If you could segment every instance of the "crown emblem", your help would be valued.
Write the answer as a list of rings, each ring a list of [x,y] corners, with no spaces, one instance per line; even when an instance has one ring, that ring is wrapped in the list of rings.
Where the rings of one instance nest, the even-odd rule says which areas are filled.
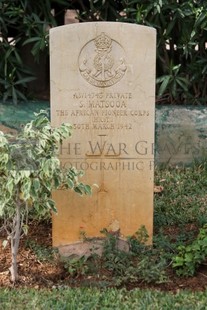
[[[95,41],[95,45],[98,50],[108,49],[111,45],[112,41],[111,38],[109,38],[106,34],[102,32],[99,36],[96,37],[94,41]]]
[[[127,67],[125,60],[125,52],[122,46],[105,33],[101,31],[101,33],[84,45],[80,53],[79,58],[79,69],[80,73],[85,80],[90,84],[96,87],[104,88],[109,87],[115,84],[121,80],[125,74]]]

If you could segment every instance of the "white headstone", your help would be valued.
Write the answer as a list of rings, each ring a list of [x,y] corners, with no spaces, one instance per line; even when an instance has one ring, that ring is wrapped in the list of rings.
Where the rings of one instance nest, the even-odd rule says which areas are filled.
[[[72,138],[64,142],[60,154],[62,165],[67,168],[74,166],[78,169],[85,171],[84,182],[91,185],[95,183],[99,188],[93,187],[93,195],[89,197],[80,197],[76,194],[71,192],[55,191],[53,196],[57,204],[58,214],[53,217],[53,246],[59,246],[79,242],[81,233],[85,233],[87,237],[97,237],[101,235],[100,231],[105,228],[113,232],[118,232],[121,238],[134,234],[144,224],[151,238],[153,227],[153,166],[155,90],[155,67],[156,33],[153,28],[124,23],[106,22],[93,22],[70,25],[54,28],[50,32],[51,86],[51,117],[53,126],[58,126],[64,122],[70,122],[74,128]]]

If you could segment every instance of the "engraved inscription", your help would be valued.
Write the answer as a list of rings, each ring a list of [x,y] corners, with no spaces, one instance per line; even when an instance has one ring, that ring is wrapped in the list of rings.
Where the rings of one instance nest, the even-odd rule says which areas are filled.
[[[133,129],[133,123],[137,118],[150,116],[149,110],[138,110],[130,109],[130,106],[133,106],[133,97],[131,92],[105,92],[101,91],[99,92],[77,92],[73,93],[72,98],[76,103],[77,108],[70,111],[70,116],[76,119],[80,117],[82,118],[82,123],[77,124],[76,121],[73,125],[74,129],[85,130],[89,129],[105,131],[103,130],[129,130]],[[131,120],[132,122],[128,121]]]
[[[74,120],[73,127],[76,130],[120,130],[129,130],[133,129],[134,120],[136,121],[137,118],[148,118],[150,115],[150,111],[143,109],[131,109],[130,106],[132,106],[133,97],[131,92],[91,92],[87,93],[76,92],[72,94],[72,100],[78,104],[74,105],[77,107],[70,110],[56,110],[57,116],[61,117],[70,116]],[[81,117],[82,122],[77,122]]]
[[[125,60],[125,53],[123,49],[119,43],[109,37],[106,33],[102,32],[102,33],[92,40],[87,43],[82,49],[79,56],[79,70],[82,76],[86,81],[94,86],[103,88],[111,86],[115,84],[122,79],[126,72],[127,68]]]

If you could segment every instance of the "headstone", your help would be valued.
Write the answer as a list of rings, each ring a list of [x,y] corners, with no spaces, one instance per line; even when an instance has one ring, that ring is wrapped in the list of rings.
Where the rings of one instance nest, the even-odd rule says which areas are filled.
[[[181,167],[201,161],[201,162],[207,157],[207,108],[204,106],[172,106],[166,106],[158,107],[156,111],[156,149],[155,156],[157,165],[161,164],[175,166],[181,166]]]
[[[153,167],[155,78],[155,49],[156,34],[153,28],[124,23],[102,22],[93,22],[58,27],[50,30],[51,90],[51,118],[53,126],[58,126],[64,122],[70,122],[74,128],[72,138],[64,142],[60,151],[61,165],[69,168],[73,166],[80,170],[85,170],[84,182],[91,185],[95,184],[99,187],[93,187],[93,195],[80,197],[76,193],[58,190],[52,194],[56,202],[58,214],[53,217],[53,245],[60,247],[80,242],[82,234],[89,238],[103,237],[100,231],[104,228],[113,233],[119,234],[120,238],[133,235],[143,224],[147,230],[151,241],[153,226]]]

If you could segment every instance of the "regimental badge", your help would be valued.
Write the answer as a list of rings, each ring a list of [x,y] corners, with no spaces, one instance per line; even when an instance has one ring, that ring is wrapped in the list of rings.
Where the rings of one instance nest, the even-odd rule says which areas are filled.
[[[111,86],[115,84],[121,80],[125,74],[127,67],[125,59],[125,54],[124,50],[120,44],[114,40],[109,37],[106,33],[102,32],[102,33],[92,40],[87,43],[82,49],[79,56],[79,69],[80,73],[85,80],[89,83],[97,87],[107,87]]]

